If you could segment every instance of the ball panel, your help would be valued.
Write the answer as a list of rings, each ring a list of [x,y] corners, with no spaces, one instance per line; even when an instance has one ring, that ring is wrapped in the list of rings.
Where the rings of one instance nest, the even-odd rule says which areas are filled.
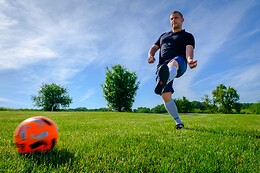
[[[43,118],[42,116],[41,120],[50,126],[52,125],[51,120],[46,119],[48,118]]]

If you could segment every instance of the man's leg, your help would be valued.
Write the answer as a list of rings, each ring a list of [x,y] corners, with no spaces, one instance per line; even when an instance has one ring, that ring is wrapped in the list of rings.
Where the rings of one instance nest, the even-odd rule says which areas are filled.
[[[173,60],[170,61],[167,65],[169,69],[169,77],[168,82],[172,81],[177,76],[177,72],[179,68],[178,62],[177,61],[173,59]]]
[[[165,107],[168,112],[174,119],[176,123],[176,129],[180,129],[184,127],[184,126],[179,116],[177,107],[173,99],[172,98],[173,88],[172,90],[172,83],[174,79],[177,75],[178,73],[179,65],[177,60],[173,59],[167,65],[169,69],[169,78],[168,82],[169,84],[165,89],[161,95],[164,101],[164,103]],[[171,86],[169,86],[170,84]]]
[[[166,85],[169,78],[169,69],[167,65],[165,64],[164,64],[160,66],[158,70],[158,73],[156,86],[154,92],[159,95],[161,94],[163,90]]]
[[[178,63],[177,61],[173,59],[167,65],[165,64],[161,65],[158,70],[157,84],[156,85],[155,89],[155,93],[160,95],[163,91],[166,84],[172,81],[177,75],[177,71],[179,67]]]
[[[168,66],[169,70],[169,77],[168,82],[173,81],[171,80],[175,80],[174,79],[177,75],[177,68],[174,66]]]
[[[175,103],[171,96],[173,94],[170,92],[166,92],[161,95],[164,101],[164,104],[166,109],[171,116],[172,116],[176,123],[176,128],[179,129],[184,127],[184,126],[179,116],[176,104]]]

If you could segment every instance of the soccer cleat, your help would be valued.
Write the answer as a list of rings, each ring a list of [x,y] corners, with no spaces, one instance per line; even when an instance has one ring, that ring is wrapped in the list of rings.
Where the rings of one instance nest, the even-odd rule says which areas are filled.
[[[177,124],[176,127],[176,129],[180,129],[184,128],[184,125],[182,124]]]
[[[158,75],[157,82],[154,92],[159,95],[161,94],[167,83],[169,76],[169,69],[167,65],[166,64],[162,64],[164,65],[161,65],[158,71]]]

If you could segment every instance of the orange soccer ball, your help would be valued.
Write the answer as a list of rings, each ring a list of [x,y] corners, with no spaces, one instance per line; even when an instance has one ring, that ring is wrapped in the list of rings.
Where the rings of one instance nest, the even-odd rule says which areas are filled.
[[[36,152],[43,152],[51,150],[55,145],[56,145],[58,137],[58,132],[57,125],[50,119],[46,117],[42,116],[35,116],[37,117],[32,117],[25,120],[18,125],[14,132],[14,141],[17,147],[18,152],[22,154],[26,154]]]

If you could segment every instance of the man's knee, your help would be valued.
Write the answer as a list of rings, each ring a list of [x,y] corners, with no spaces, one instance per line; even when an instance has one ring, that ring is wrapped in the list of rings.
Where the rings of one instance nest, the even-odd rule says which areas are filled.
[[[170,61],[167,65],[169,66],[167,67],[175,66],[178,71],[179,67],[179,66],[177,61],[175,60]]]
[[[170,92],[164,92],[166,93],[162,93],[161,95],[165,103],[166,103],[172,100],[172,95],[171,97],[172,93]]]

